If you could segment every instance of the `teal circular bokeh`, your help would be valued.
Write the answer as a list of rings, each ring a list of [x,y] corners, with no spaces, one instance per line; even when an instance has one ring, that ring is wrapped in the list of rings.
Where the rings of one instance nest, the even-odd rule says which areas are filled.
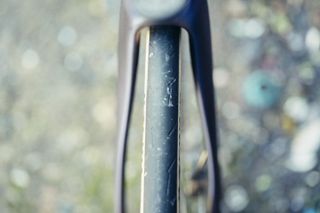
[[[254,107],[259,108],[263,108],[263,109],[271,107],[278,103],[281,95],[281,88],[278,82],[271,75],[266,72],[262,71],[256,71],[252,73],[245,79],[243,87],[243,91],[245,100],[248,105]]]

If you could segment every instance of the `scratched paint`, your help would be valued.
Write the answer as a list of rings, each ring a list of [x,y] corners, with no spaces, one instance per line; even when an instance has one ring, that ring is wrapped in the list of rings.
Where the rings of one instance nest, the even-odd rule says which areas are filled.
[[[177,194],[178,160],[177,156],[178,146],[178,132],[179,124],[178,120],[179,108],[179,56],[178,52],[179,48],[179,44],[180,30],[174,27],[160,27],[151,29],[149,46],[147,53],[148,58],[147,75],[145,123],[143,165],[142,186],[142,206],[141,211],[146,213],[151,212],[177,212],[177,205],[178,199]]]

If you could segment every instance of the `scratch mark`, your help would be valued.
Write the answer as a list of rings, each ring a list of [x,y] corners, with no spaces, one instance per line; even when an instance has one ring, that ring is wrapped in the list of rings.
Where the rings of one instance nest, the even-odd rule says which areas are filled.
[[[167,54],[165,54],[165,60],[167,63],[170,59],[170,56]]]
[[[178,126],[178,122],[176,122],[176,123],[173,127],[173,129],[172,127],[168,134],[167,139],[170,139],[174,132],[177,130]]]
[[[164,74],[168,74],[172,72],[170,69],[168,70],[163,72]],[[169,76],[165,75],[166,78]]]
[[[173,207],[177,199],[176,198],[175,196],[170,202],[170,203]]]
[[[173,169],[176,162],[176,159],[174,159],[174,161],[170,164],[170,168],[169,166],[167,173],[168,172],[169,175],[166,189],[166,194],[169,195],[170,191],[171,181],[172,177],[171,179],[171,173]]]
[[[173,98],[173,88],[172,88],[175,83],[176,83],[177,79],[175,78],[170,78],[168,83],[167,86],[167,90],[166,88],[167,95],[164,99],[165,102],[168,102],[165,104],[169,107],[174,107],[172,100]]]
[[[173,168],[175,163],[176,163],[176,159],[174,159],[172,163],[171,162],[170,166],[168,170],[168,173],[172,173],[171,172]]]
[[[171,174],[169,174],[168,183],[167,181],[166,195],[168,196],[170,192],[171,178]]]

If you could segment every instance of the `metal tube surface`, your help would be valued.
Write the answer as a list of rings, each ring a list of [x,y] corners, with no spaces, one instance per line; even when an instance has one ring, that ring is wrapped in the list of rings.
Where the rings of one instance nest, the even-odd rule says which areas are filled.
[[[148,38],[146,72],[146,97],[143,158],[142,189],[141,202],[141,212],[146,213],[177,213],[178,191],[178,167],[179,161],[178,155],[179,137],[178,133],[179,125],[179,65],[180,61],[179,59],[180,27],[157,26],[150,28]]]

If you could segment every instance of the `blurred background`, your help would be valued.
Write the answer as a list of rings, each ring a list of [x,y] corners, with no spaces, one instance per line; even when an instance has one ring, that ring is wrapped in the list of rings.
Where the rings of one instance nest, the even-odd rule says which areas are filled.
[[[0,213],[54,212],[63,213],[88,212],[92,213],[113,212],[115,150],[117,58],[119,0],[0,0]],[[320,0],[209,0],[212,13],[213,45],[215,56],[214,82],[216,87],[220,142],[219,156],[223,175],[224,200],[223,205],[224,212],[292,212],[315,213],[320,212],[320,35]],[[193,196],[189,189],[199,165],[199,158],[205,149],[190,69],[188,53],[184,52],[185,64],[183,70],[181,155],[182,167],[181,212],[203,212],[203,200]],[[143,86],[143,61],[139,67],[138,87],[130,136],[130,148],[127,166],[128,174],[129,204],[131,212],[138,212],[140,187],[141,161]]]

